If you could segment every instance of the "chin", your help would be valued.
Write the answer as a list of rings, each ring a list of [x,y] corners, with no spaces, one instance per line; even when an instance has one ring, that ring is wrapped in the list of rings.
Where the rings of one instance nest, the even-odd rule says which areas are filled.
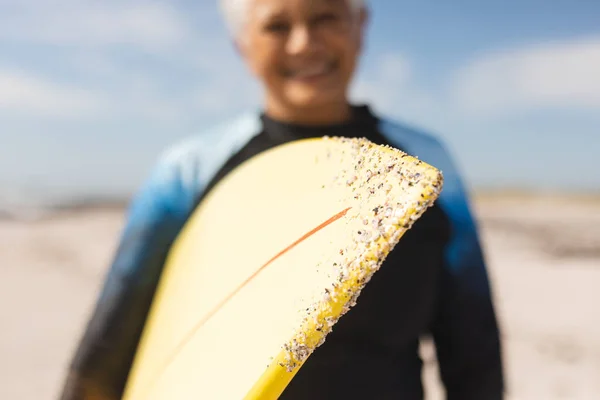
[[[321,90],[309,90],[295,91],[287,94],[287,102],[292,105],[298,108],[309,109],[311,108],[325,106],[329,104],[335,104],[346,100],[343,91]]]

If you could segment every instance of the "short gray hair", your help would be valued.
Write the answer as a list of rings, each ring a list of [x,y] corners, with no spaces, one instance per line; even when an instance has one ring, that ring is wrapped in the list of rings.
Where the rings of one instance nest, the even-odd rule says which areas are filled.
[[[243,25],[247,10],[246,9],[248,2],[253,0],[219,0],[221,12],[222,13],[229,31],[232,36],[236,37]],[[346,0],[355,12],[360,10],[365,7],[366,0]]]

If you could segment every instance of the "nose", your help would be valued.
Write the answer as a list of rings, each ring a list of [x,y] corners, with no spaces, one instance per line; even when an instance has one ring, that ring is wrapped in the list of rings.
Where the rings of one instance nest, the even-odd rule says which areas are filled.
[[[293,55],[297,55],[305,53],[309,51],[314,44],[314,35],[310,28],[306,26],[295,26],[291,31],[288,37],[286,45],[286,50],[289,54]]]

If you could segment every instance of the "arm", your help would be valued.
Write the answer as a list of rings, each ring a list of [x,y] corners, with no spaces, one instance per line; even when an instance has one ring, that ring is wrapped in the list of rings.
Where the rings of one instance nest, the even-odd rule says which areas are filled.
[[[441,374],[449,400],[498,400],[503,398],[504,387],[500,337],[485,263],[477,232],[460,175],[444,145],[438,140],[427,134],[384,120],[380,129],[394,146],[415,155],[441,170],[444,175],[444,185],[437,203],[449,218],[451,234],[444,251],[445,258],[439,287],[437,313],[431,331],[436,345]]]
[[[448,194],[440,203],[448,215],[451,225],[451,236],[446,248],[445,261],[440,284],[437,315],[432,331],[437,350],[441,376],[446,388],[448,400],[498,400],[503,398],[504,387],[500,337],[487,271],[476,227],[469,208],[467,197],[458,178],[450,179],[447,186]]]
[[[132,202],[124,232],[94,311],[75,355],[61,398],[65,400],[79,400],[96,399],[107,400],[120,399],[161,273],[163,265],[171,245],[188,217],[190,211],[189,195],[184,192],[176,165],[167,162],[160,164],[144,187]]]
[[[415,155],[441,170],[444,175],[444,186],[437,202],[449,218],[451,235],[444,252],[445,258],[438,296],[437,314],[431,329],[437,350],[441,374],[449,400],[497,400],[503,398],[504,387],[500,339],[488,277],[475,223],[472,217],[462,180],[445,146],[438,140],[427,134],[384,120],[380,129],[394,146]]]

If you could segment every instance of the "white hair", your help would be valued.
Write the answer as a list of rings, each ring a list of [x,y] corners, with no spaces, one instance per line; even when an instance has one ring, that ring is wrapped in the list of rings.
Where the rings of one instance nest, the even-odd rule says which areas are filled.
[[[238,35],[242,28],[248,11],[247,7],[250,0],[219,0],[221,12],[223,15],[227,26],[231,35],[235,37]],[[365,7],[366,0],[346,0],[349,4],[354,12],[358,12]]]

